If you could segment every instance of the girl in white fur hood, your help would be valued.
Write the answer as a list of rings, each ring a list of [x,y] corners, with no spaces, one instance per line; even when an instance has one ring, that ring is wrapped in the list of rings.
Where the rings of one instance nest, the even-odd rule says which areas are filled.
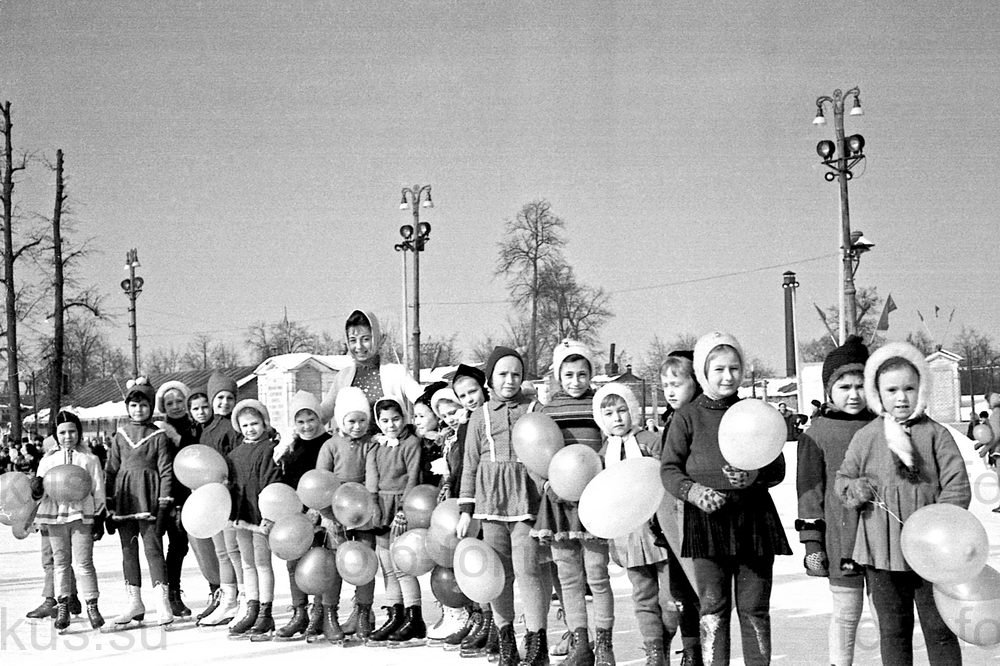
[[[933,585],[914,572],[905,561],[900,543],[903,522],[917,510],[931,503],[951,503],[966,509],[971,501],[970,485],[962,455],[947,429],[925,414],[930,388],[929,368],[921,352],[907,343],[889,343],[872,354],[865,366],[865,390],[869,407],[880,417],[855,433],[836,479],[836,491],[848,508],[856,508],[861,515],[852,559],[863,566],[879,620],[881,657],[884,664],[913,664],[912,636],[915,604],[925,640],[930,664],[961,664],[961,651],[956,638],[941,619],[933,599]]]

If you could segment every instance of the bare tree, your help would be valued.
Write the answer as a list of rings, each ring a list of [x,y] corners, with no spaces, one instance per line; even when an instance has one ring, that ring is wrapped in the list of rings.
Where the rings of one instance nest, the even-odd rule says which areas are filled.
[[[239,366],[241,363],[241,358],[237,349],[232,345],[228,345],[219,341],[213,346],[210,358],[211,367],[216,368],[230,368]]]
[[[499,243],[499,257],[494,274],[506,277],[515,306],[529,309],[529,327],[527,371],[537,377],[539,352],[538,345],[539,321],[539,306],[542,272],[550,263],[562,262],[561,248],[566,244],[562,234],[566,223],[552,212],[550,203],[545,200],[537,200],[524,205],[514,220],[508,221],[505,226],[505,239]]]
[[[539,338],[537,350],[544,358],[563,338],[572,338],[593,347],[598,341],[598,331],[613,316],[609,306],[610,298],[603,290],[578,283],[573,268],[564,263],[553,262],[546,266],[541,275],[539,295]]]
[[[269,324],[262,321],[257,322],[249,327],[245,341],[255,358],[263,360],[273,355],[301,352],[313,352],[316,346],[316,336],[306,326],[289,320],[286,312],[284,317],[281,321]]]
[[[856,330],[868,347],[873,349],[881,345],[884,339],[875,329],[878,322],[878,317],[883,300],[878,294],[875,287],[858,288],[856,296],[857,308]],[[813,339],[802,346],[803,361],[823,361],[826,357],[840,343],[830,336]],[[828,331],[837,331],[839,326],[839,309],[836,304],[823,309],[816,308],[818,315]]]
[[[173,347],[166,349],[155,349],[149,355],[148,359],[144,361],[143,365],[150,374],[161,374],[178,372],[181,368],[181,358],[182,354]]]
[[[205,370],[214,367],[211,357],[212,355],[213,339],[210,335],[203,333],[198,333],[191,342],[188,343],[187,350],[182,356],[180,361],[182,366],[193,370]]]

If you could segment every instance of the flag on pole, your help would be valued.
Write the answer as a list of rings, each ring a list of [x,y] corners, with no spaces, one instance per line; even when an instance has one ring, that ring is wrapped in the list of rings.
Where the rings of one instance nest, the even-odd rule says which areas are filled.
[[[876,327],[876,331],[887,331],[889,328],[889,314],[897,309],[897,307],[892,298],[891,293],[886,300],[880,317]],[[921,321],[923,321],[923,317],[921,315]]]
[[[813,304],[828,333],[828,334],[835,345],[838,344],[837,338],[834,334],[830,326],[826,315],[820,307],[814,302]]]

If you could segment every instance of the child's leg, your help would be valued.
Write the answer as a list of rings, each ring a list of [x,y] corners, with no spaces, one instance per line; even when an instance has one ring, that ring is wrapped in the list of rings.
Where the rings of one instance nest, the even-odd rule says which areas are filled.
[[[190,543],[200,570],[203,576],[213,589],[220,585],[220,568],[213,541],[211,538],[201,538],[189,537]]]
[[[580,542],[572,540],[553,542],[550,546],[553,560],[556,565],[557,573],[562,592],[562,600],[568,628],[574,630],[588,627],[588,620],[585,597],[585,578],[583,556],[581,550]]]
[[[514,578],[514,569],[512,559],[512,537],[507,523],[496,521],[482,520],[482,538],[484,542],[496,551],[501,561],[505,577],[504,587],[500,595],[490,603],[496,625],[502,627],[512,623],[514,616],[514,596],[513,592]]]
[[[736,607],[740,622],[744,662],[748,665],[770,663],[771,653],[771,633],[769,607],[773,578],[773,555],[760,557],[743,557],[739,560],[736,568],[735,587]]]
[[[413,575],[402,573],[397,570],[396,572],[399,585],[401,589],[401,593],[404,606],[408,608],[421,605],[421,591],[418,579]]]
[[[80,595],[84,601],[97,600],[99,595],[96,569],[93,560],[93,551],[94,543],[91,525],[85,525],[81,520],[70,524],[70,538],[73,566],[79,573],[79,585]]]
[[[117,523],[117,528],[122,548],[122,554],[123,572],[126,584],[141,588],[141,571],[139,561],[139,525],[137,520],[124,520]]]
[[[52,554],[55,597],[60,598],[70,596],[69,573],[72,563],[71,526],[64,524],[53,524],[48,526],[48,538]]]
[[[612,629],[614,624],[614,596],[611,586],[608,568],[609,564],[609,545],[607,541],[590,539],[582,542],[583,559],[587,582],[592,593],[596,629]]]
[[[175,590],[179,590],[183,565],[183,561],[189,550],[188,536],[173,514],[167,522],[166,534],[168,541],[168,546],[165,559],[166,573],[169,586]],[[179,511],[179,507],[172,510]]]
[[[833,666],[850,666],[853,662],[857,629],[863,609],[864,596],[863,579],[857,578],[861,586],[847,587],[831,583],[830,587],[832,598],[832,610],[829,631],[829,651],[830,661]]]
[[[672,593],[672,578],[674,574],[668,561],[652,564],[653,572],[657,577],[658,597],[658,605],[664,633],[664,645],[666,650],[673,637],[677,632],[680,622],[680,614]],[[698,622],[696,615],[693,625],[693,634],[687,638],[694,638],[693,644],[697,645],[698,633]]]
[[[865,567],[866,582],[870,587],[878,618],[880,641],[880,651],[883,664],[890,665],[913,664],[913,649],[912,640],[914,624],[914,601],[915,593],[913,577],[920,578],[909,572],[894,572]]]
[[[156,530],[155,521],[150,520],[146,521],[137,521],[142,540],[152,585],[166,584],[166,567],[163,549],[162,539]]]
[[[689,575],[693,567],[689,566],[685,568],[673,550],[668,549],[668,560],[669,592],[674,604],[678,617],[676,621],[682,638],[683,647],[688,648],[699,644],[699,627],[700,603],[692,582],[693,577]]]
[[[253,533],[244,529],[234,529],[237,548],[242,563],[244,590],[245,599],[260,601],[260,589],[254,553]]]
[[[655,640],[665,639],[659,599],[660,592],[655,568],[652,564],[627,568],[626,572],[632,586],[632,596],[634,611],[640,634],[644,642]]]
[[[54,562],[48,526],[45,526],[41,531],[41,561],[44,575],[43,588],[43,597],[50,598],[56,598],[56,590],[54,580]]]
[[[957,638],[944,622],[936,606],[933,595],[933,584],[921,578],[916,584],[915,601],[917,610],[930,664],[934,666],[942,666],[961,663],[961,650]]]
[[[295,581],[295,571],[298,565],[299,559],[295,559],[286,561],[286,569],[288,574],[290,594],[293,606],[305,606],[307,603],[307,596],[298,586]],[[331,603],[326,600],[326,596],[324,592],[324,603]]]
[[[510,529],[510,537],[512,566],[524,608],[526,630],[531,633],[547,629],[547,618],[551,600],[550,566],[539,561],[541,547],[538,540],[530,536],[531,524],[522,521],[513,524]]]
[[[235,528],[226,526],[222,532],[212,537],[216,548],[216,553],[220,568],[220,579],[222,583],[235,583],[241,588],[244,582],[243,565]],[[232,578],[228,579],[231,574]]]
[[[375,581],[374,578],[369,582],[360,586],[356,586],[355,593],[355,600],[358,605],[363,605],[369,607],[373,604],[374,598]],[[374,550],[376,545],[375,539],[375,535],[370,532],[363,531],[355,533],[357,540],[367,544]],[[340,592],[338,588],[337,595],[339,597]]]
[[[272,557],[267,536],[256,532],[250,532],[252,539],[252,548],[254,555],[255,570],[258,578],[259,600],[263,603],[273,603],[275,580],[272,565]]]
[[[730,618],[732,603],[732,584],[733,572],[727,560],[702,558],[693,558],[695,578],[700,605],[700,637],[704,663],[708,665],[728,664],[730,657]]]
[[[386,604],[390,605],[403,604],[403,599],[401,587],[393,564],[391,558],[390,551],[386,547],[379,545],[376,550],[383,576],[386,593]]]

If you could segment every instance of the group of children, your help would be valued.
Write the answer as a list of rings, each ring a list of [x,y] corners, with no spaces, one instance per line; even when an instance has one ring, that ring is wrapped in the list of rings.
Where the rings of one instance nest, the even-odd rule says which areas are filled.
[[[56,418],[59,449],[44,459],[39,473],[65,461],[85,467],[94,477],[94,493],[80,503],[57,507],[46,497],[38,516],[55,556],[56,627],[69,625],[72,559],[93,627],[102,625],[90,547],[104,525],[120,533],[129,606],[111,622],[120,629],[144,618],[137,545],[142,538],[160,624],[192,614],[180,596],[180,569],[190,543],[211,594],[196,622],[255,640],[304,638],[337,643],[352,633],[374,645],[429,639],[468,656],[491,655],[501,666],[549,664],[550,654],[564,654],[566,666],[614,665],[615,601],[608,574],[611,561],[626,569],[632,588],[633,609],[650,666],[669,663],[670,643],[679,630],[683,665],[729,663],[732,606],[739,617],[744,663],[767,664],[771,657],[770,600],[774,557],[792,553],[768,489],[784,480],[783,456],[759,470],[739,470],[725,461],[718,443],[719,426],[743,379],[744,353],[734,336],[716,332],[703,336],[692,350],[673,353],[660,373],[668,405],[662,435],[647,431],[634,394],[621,383],[592,388],[594,361],[585,345],[567,340],[556,347],[551,370],[557,388],[544,406],[522,391],[525,364],[516,349],[496,347],[482,369],[460,365],[450,383],[421,387],[398,365],[381,363],[379,322],[370,312],[354,311],[344,326],[353,365],[339,373],[323,400],[301,391],[291,400],[296,436],[278,443],[266,408],[257,400],[236,401],[236,384],[217,372],[201,392],[172,381],[156,391],[141,380],[129,385],[126,397],[129,420],[115,435],[103,477],[94,457],[80,450],[80,422],[65,411]],[[949,432],[924,414],[929,376],[924,359],[910,346],[890,343],[869,357],[860,339],[852,338],[828,355],[822,371],[828,403],[798,442],[799,531],[808,575],[828,577],[833,605],[829,635],[831,664],[850,664],[866,586],[878,618],[883,663],[912,664],[913,606],[918,610],[932,665],[961,663],[960,647],[935,610],[930,584],[908,568],[899,547],[902,520],[929,502],[949,502],[967,507],[971,498],[963,460]],[[307,511],[317,527],[314,545],[334,549],[348,541],[360,541],[375,549],[387,591],[384,624],[374,627],[374,580],[356,586],[349,616],[342,624],[338,614],[343,582],[337,572],[311,605],[296,583],[297,560],[287,561],[293,611],[287,624],[277,629],[272,616],[274,581],[268,537],[271,522],[262,518],[257,495],[272,482],[293,486],[310,469],[330,470],[339,483],[364,483],[375,508],[368,523],[346,529],[327,511]],[[567,444],[584,444],[600,454],[606,468],[640,456],[659,458],[666,497],[653,519],[628,536],[608,541],[586,531],[575,502],[560,497],[519,459],[511,435],[516,421],[534,410],[552,416]],[[435,484],[439,501],[458,500],[457,538],[479,537],[498,554],[505,575],[503,589],[491,603],[444,609],[437,626],[426,627],[418,578],[398,569],[390,555],[393,542],[408,529],[402,498],[419,484]],[[193,442],[209,446],[227,458],[232,510],[227,527],[208,540],[186,536],[179,516],[188,492],[172,475],[171,462],[179,449]],[[553,589],[558,597],[568,642],[550,648],[547,637]],[[520,647],[515,635],[514,585],[519,592],[526,632]],[[152,424],[153,406],[166,415],[166,426]],[[592,627],[586,598],[592,594]]]

